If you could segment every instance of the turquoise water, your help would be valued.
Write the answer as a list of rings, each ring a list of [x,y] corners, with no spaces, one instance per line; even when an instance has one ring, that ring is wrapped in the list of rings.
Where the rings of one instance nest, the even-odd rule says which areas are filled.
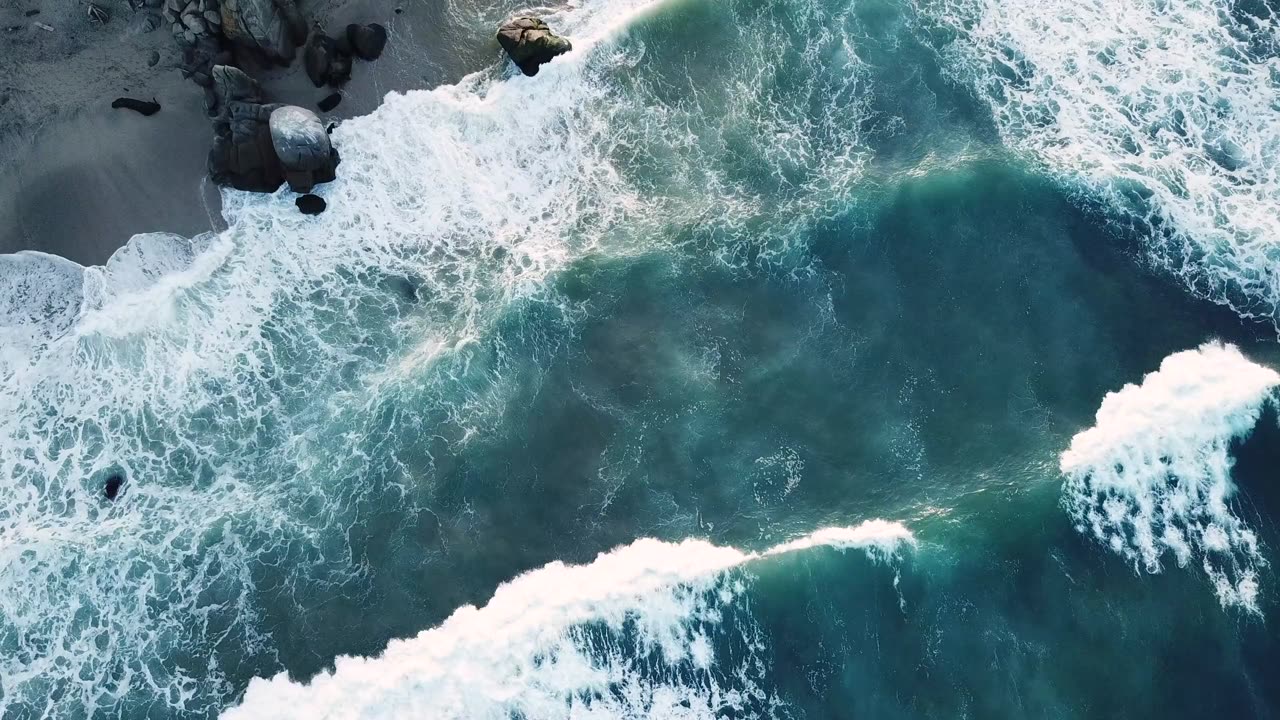
[[[0,707],[3,717],[438,717],[443,718],[1270,717],[1280,706],[1275,576],[1277,320],[1273,291],[1277,101],[1274,10],[1219,2],[1012,5],[995,2],[598,0],[548,15],[578,48],[527,79],[498,62],[456,85],[398,96],[334,131],[345,161],[322,217],[299,216],[289,196],[226,195],[227,232],[194,238],[140,235],[101,269],[30,253],[0,258],[0,467],[10,492],[0,514]],[[110,475],[127,478],[114,503],[101,495]],[[517,8],[477,9],[487,27]]]

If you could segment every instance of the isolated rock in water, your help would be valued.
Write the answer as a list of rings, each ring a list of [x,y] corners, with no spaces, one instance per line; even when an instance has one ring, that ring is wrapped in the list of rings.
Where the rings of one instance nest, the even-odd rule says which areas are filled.
[[[259,52],[271,61],[286,64],[293,59],[297,46],[305,39],[306,26],[293,0],[222,0],[219,8],[221,33],[231,42],[241,47]]]
[[[498,42],[524,74],[531,76],[537,73],[539,66],[572,49],[571,43],[566,39],[554,34],[542,20],[535,17],[524,16],[514,18],[501,26],[497,34]]]
[[[323,112],[329,112],[340,104],[342,97],[341,93],[334,92],[324,98],[317,103],[317,107]]]
[[[304,64],[307,75],[316,87],[321,87],[329,81],[331,66],[338,54],[334,40],[321,32],[317,29],[311,36],[304,53]]]
[[[305,194],[296,199],[295,204],[302,213],[306,215],[317,215],[325,211],[327,207],[326,201],[322,198],[313,194]]]
[[[316,183],[332,181],[338,158],[322,123],[315,113],[297,106],[284,106],[277,109],[271,114],[269,122],[272,142],[276,155],[285,171],[285,179],[295,192],[308,193]]]
[[[131,98],[122,97],[113,101],[111,107],[115,109],[128,109],[133,110],[145,116],[150,116],[160,111],[161,107],[156,101],[144,101]]]
[[[376,60],[381,54],[386,44],[388,35],[386,29],[380,25],[375,23],[366,25],[351,24],[347,26],[346,34],[348,42],[354,55],[366,61]]]
[[[117,474],[112,474],[106,480],[104,484],[104,494],[108,500],[114,500],[118,495],[124,483],[124,479],[123,475]]]

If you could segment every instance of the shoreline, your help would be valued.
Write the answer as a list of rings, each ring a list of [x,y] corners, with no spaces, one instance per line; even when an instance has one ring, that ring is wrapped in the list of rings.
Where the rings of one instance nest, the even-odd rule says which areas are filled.
[[[139,25],[148,8],[130,14],[117,8],[106,26],[96,27],[72,12],[50,13],[41,7],[52,0],[27,0],[27,5],[0,10],[0,28],[22,26],[20,30],[0,32],[0,51],[15,61],[0,71],[0,254],[39,250],[85,265],[100,265],[137,233],[162,232],[188,236],[223,229],[220,189],[207,178],[207,159],[214,135],[203,108],[203,89],[180,76],[181,51],[165,29],[145,32]],[[390,37],[385,51],[377,61],[356,63],[339,105],[325,114],[315,104],[334,89],[314,87],[306,77],[300,49],[290,67],[251,69],[271,101],[298,105],[318,112],[327,125],[376,110],[388,93],[429,88],[458,80],[498,59],[493,20],[479,17],[457,18],[444,7],[406,0],[304,0],[298,5],[309,23],[319,23],[331,34],[353,22],[384,24]],[[111,107],[112,100],[122,95],[160,102],[161,112],[149,117]],[[36,21],[56,28],[51,33],[35,25]]]

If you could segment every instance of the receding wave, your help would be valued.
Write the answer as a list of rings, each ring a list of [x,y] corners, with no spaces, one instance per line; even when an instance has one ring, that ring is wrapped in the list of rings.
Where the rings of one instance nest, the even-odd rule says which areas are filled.
[[[742,567],[771,557],[821,547],[864,550],[876,561],[890,562],[915,538],[898,523],[871,521],[853,528],[828,528],[757,554],[693,539],[675,543],[644,539],[601,555],[585,566],[552,563],[500,586],[485,606],[460,608],[441,625],[406,640],[395,641],[377,658],[337,658],[335,670],[300,684],[283,675],[251,682],[242,705],[221,715],[226,720],[246,718],[360,718],[408,716],[476,720],[653,717],[672,718],[778,717],[781,700],[770,695],[763,638],[749,616],[750,579]]]
[[[1139,385],[1128,385],[1104,398],[1093,427],[1076,435],[1061,457],[1061,468],[1066,477],[1063,501],[1078,530],[1089,535],[1148,572],[1159,572],[1167,555],[1180,567],[1200,562],[1222,603],[1257,611],[1258,569],[1264,562],[1255,532],[1233,511],[1230,443],[1252,432],[1266,403],[1274,401],[1280,374],[1247,360],[1234,346],[1212,343],[1170,356]]]
[[[923,3],[928,17],[941,23],[954,38],[943,50],[950,72],[988,102],[1003,141],[1099,197],[1150,236],[1150,256],[1199,295],[1227,305],[1243,316],[1267,319],[1280,326],[1280,150],[1280,50],[1276,15],[1269,4],[1213,0],[1180,3],[1161,0],[1053,0],[1033,4],[992,0],[943,0]]]

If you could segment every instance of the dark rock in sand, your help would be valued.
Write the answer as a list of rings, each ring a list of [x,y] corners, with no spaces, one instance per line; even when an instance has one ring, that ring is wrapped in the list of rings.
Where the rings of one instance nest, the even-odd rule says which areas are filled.
[[[388,37],[386,29],[377,23],[365,25],[352,24],[347,26],[346,36],[351,48],[351,53],[360,58],[367,61],[376,60],[384,50]]]
[[[497,34],[497,38],[501,46],[525,75],[531,76],[537,74],[539,66],[572,49],[570,41],[554,34],[542,19],[526,16],[514,18],[501,26]]]
[[[285,172],[285,177],[292,190],[303,193],[308,192],[318,183],[332,181],[338,160],[337,153],[331,146],[328,135],[318,117],[310,111],[296,106],[283,106],[271,113],[269,124],[274,151]]]
[[[297,198],[295,203],[299,210],[305,215],[317,215],[325,211],[327,207],[326,201],[322,198],[313,194],[306,194]]]
[[[317,107],[323,112],[329,112],[340,104],[342,97],[341,93],[334,92],[324,98],[317,103]]]
[[[248,191],[271,192],[287,181],[296,192],[308,192],[315,184],[333,181],[340,159],[318,117],[310,111],[298,107],[264,102],[264,96],[258,83],[237,68],[219,65],[212,68],[213,88],[207,100],[215,131],[215,140],[208,159],[209,174],[215,183]]]
[[[40,9],[33,9],[25,12],[25,17],[32,17],[41,13]]]
[[[350,80],[352,68],[352,56],[341,52],[337,52],[334,57],[329,67],[328,80],[328,84],[332,87],[340,87],[346,84]]]
[[[160,59],[160,55],[158,51],[152,51],[149,58],[148,63],[148,67],[154,67],[159,63]]]
[[[321,32],[317,29],[311,36],[307,44],[304,55],[304,64],[307,75],[316,87],[321,87],[329,81],[331,66],[338,53],[334,40]]]
[[[160,111],[161,107],[156,101],[144,101],[131,98],[122,97],[113,101],[111,107],[115,109],[128,109],[133,110],[145,116],[150,116]]]
[[[124,479],[123,475],[117,474],[112,474],[105,480],[104,487],[104,494],[108,500],[114,500],[118,495],[124,483]]]

